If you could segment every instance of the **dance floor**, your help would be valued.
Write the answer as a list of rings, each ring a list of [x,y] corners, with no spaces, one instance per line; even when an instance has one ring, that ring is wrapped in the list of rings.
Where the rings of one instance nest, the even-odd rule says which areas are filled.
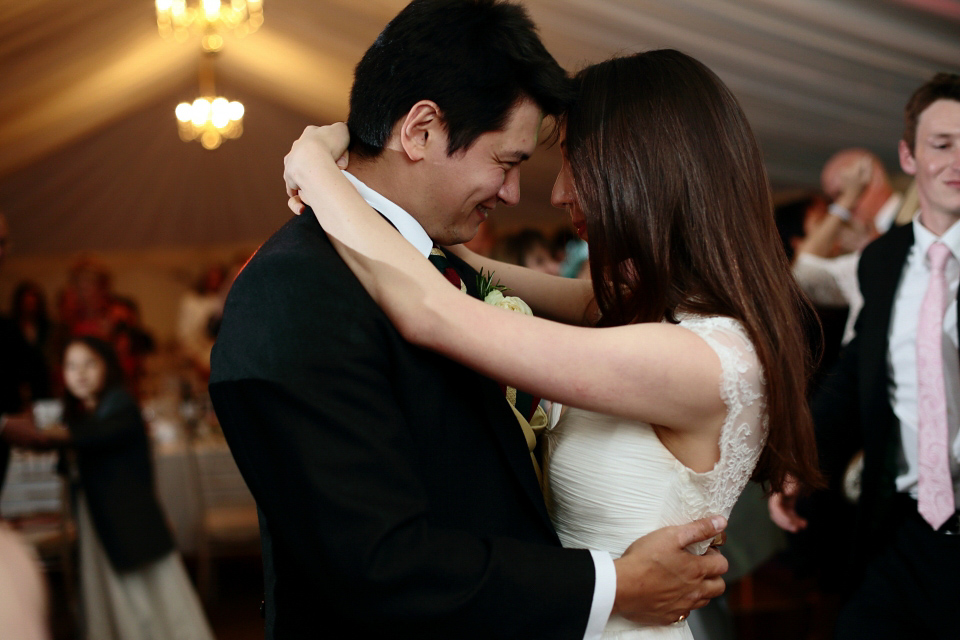
[[[216,638],[220,640],[262,640],[264,636],[263,623],[259,611],[262,595],[262,570],[260,557],[222,558],[216,562],[217,580],[217,592],[210,602],[204,605]],[[48,573],[51,593],[52,623],[52,640],[79,640],[81,636],[77,631],[75,614],[68,605],[61,575],[56,571]],[[187,557],[186,563],[191,575],[195,577],[195,564]]]

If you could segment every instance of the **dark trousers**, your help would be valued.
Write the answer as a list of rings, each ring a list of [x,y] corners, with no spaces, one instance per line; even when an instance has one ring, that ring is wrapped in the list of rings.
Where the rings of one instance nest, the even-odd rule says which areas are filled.
[[[913,501],[911,511],[893,534],[889,545],[868,566],[863,580],[839,615],[835,637],[839,640],[867,639],[880,640],[902,640],[912,638],[927,640],[960,638],[960,535],[948,535],[934,531],[916,512]]]

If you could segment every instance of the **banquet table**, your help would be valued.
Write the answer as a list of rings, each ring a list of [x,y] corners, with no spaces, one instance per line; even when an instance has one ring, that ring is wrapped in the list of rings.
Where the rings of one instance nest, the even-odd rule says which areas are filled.
[[[181,552],[191,554],[196,551],[197,536],[204,507],[254,505],[254,501],[241,476],[222,436],[212,435],[189,439],[181,435],[182,430],[174,437],[162,429],[151,432],[168,434],[165,438],[153,437],[153,456],[157,494]],[[56,472],[58,454],[54,452],[36,452],[14,449],[0,501],[0,515],[15,522],[42,522],[64,513],[64,480]],[[201,493],[201,481],[206,490]]]

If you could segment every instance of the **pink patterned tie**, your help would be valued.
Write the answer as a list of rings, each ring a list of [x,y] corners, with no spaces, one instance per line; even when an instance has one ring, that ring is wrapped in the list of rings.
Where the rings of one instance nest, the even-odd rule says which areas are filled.
[[[919,461],[918,494],[918,512],[934,529],[938,529],[955,511],[955,503],[948,457],[948,438],[947,415],[943,366],[943,320],[948,289],[944,271],[947,260],[952,254],[945,245],[936,241],[928,250],[931,267],[930,281],[921,306],[917,337],[918,411],[918,455]]]

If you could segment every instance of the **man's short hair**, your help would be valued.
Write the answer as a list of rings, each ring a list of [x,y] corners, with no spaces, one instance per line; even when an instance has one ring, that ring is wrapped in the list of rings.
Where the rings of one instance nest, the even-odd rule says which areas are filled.
[[[947,99],[960,102],[960,75],[942,72],[936,74],[933,78],[917,89],[911,97],[905,108],[905,123],[903,139],[907,144],[912,154],[915,148],[917,126],[921,113],[934,102],[941,99]]]
[[[351,137],[351,151],[365,157],[376,157],[382,152],[395,124],[420,100],[432,100],[438,105],[449,138],[448,155],[467,148],[483,133],[502,129],[513,106],[524,98],[531,98],[545,114],[556,116],[563,112],[574,94],[567,74],[546,50],[536,33],[536,28],[523,7],[499,0],[413,0],[385,28],[357,65],[350,100],[349,126]]]

